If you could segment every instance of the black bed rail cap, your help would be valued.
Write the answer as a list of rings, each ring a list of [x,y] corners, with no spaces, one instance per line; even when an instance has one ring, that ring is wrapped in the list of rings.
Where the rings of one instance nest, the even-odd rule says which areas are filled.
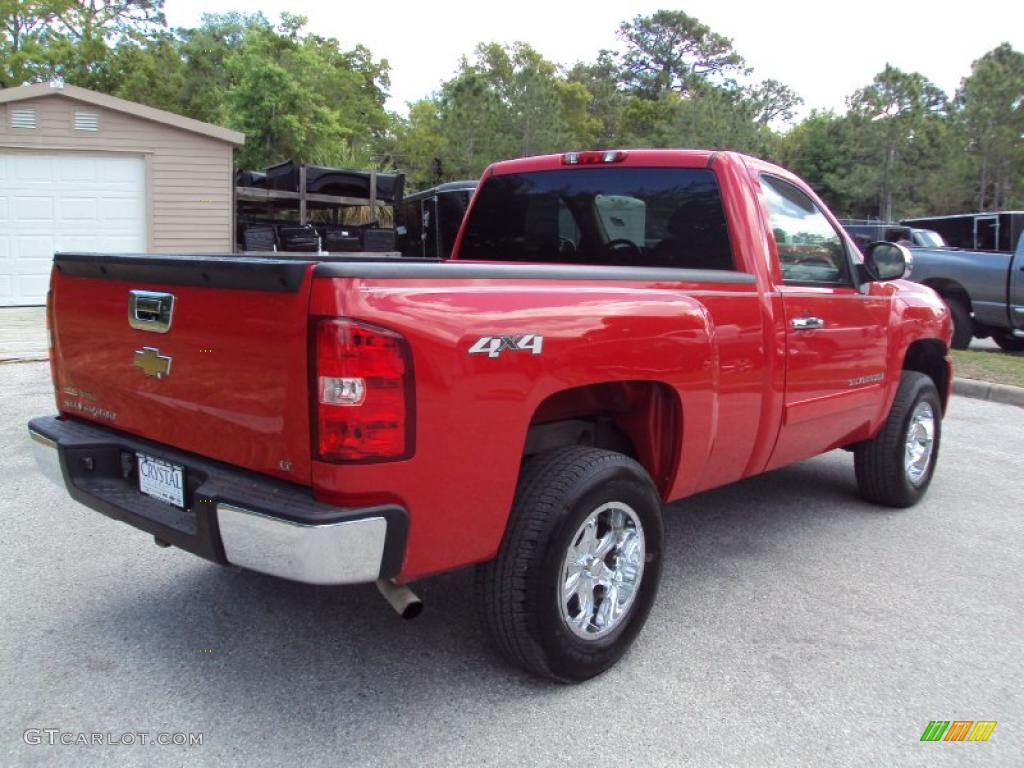
[[[252,255],[186,253],[182,254],[114,254],[71,252],[57,252],[53,260],[55,267],[62,275],[137,283],[150,283],[277,292],[297,292],[307,271],[318,260],[307,258],[283,258],[272,255]]]

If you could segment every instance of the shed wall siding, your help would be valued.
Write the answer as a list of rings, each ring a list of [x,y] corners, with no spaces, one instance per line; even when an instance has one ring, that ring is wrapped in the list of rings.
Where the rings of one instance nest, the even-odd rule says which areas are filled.
[[[37,149],[43,151],[79,150],[124,152],[142,155],[147,159],[148,236],[150,249],[156,252],[194,251],[229,252],[232,245],[233,164],[232,146],[227,142],[60,96],[17,101],[17,108],[35,107],[38,117],[35,130],[11,129],[9,115],[14,104],[0,105],[0,147],[1,149]],[[75,110],[93,112],[99,115],[99,130],[94,132],[73,129]]]

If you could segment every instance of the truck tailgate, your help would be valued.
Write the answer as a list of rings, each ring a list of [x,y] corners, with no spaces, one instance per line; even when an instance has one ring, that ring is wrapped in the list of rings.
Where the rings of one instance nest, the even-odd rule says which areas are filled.
[[[303,484],[310,482],[310,453],[307,354],[307,320],[312,261],[236,256],[109,256],[89,254],[59,254],[55,257],[50,299],[55,383],[59,410],[64,414],[100,423],[196,454]]]

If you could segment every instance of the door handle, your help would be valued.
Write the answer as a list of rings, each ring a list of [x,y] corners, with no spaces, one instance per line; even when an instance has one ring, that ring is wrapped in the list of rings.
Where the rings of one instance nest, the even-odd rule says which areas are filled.
[[[825,324],[823,319],[818,317],[800,317],[792,320],[791,323],[792,330],[810,330],[822,328]]]

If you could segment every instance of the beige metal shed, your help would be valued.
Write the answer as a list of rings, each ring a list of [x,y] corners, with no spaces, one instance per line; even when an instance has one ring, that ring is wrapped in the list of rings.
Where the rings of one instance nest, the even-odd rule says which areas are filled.
[[[233,149],[245,141],[241,133],[71,85],[38,84],[0,90],[0,306],[43,304],[54,251],[80,250],[110,252],[227,252],[233,249]]]

